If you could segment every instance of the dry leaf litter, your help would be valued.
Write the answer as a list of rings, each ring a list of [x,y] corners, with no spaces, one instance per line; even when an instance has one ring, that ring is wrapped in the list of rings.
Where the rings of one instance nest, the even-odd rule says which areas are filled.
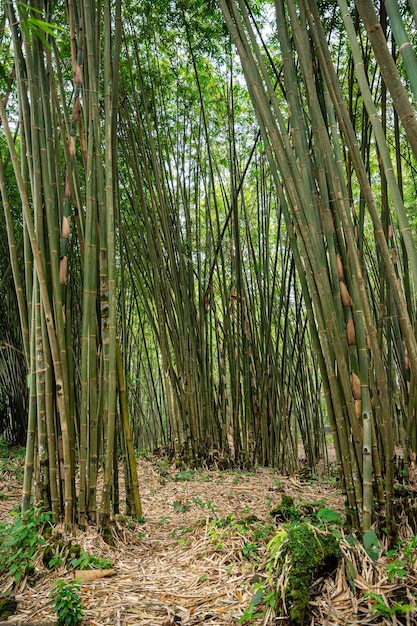
[[[113,571],[81,585],[81,596],[85,609],[83,624],[91,626],[118,626],[219,625],[238,624],[253,596],[257,583],[265,580],[265,548],[260,547],[246,560],[243,552],[248,540],[237,524],[214,525],[213,519],[221,519],[231,515],[238,521],[248,516],[256,516],[258,524],[268,526],[272,521],[270,510],[279,503],[283,494],[292,496],[295,502],[313,503],[339,511],[343,511],[343,500],[339,491],[326,480],[306,481],[296,476],[280,476],[271,469],[258,469],[252,473],[225,471],[194,472],[192,480],[175,480],[178,471],[171,467],[168,476],[163,477],[157,464],[140,459],[138,465],[144,524],[119,519],[114,525],[114,547],[107,545],[93,526],[83,532],[74,530],[69,538],[89,554],[109,558],[113,564]],[[344,558],[329,578],[315,581],[311,590],[312,626],[326,625],[383,624],[413,625],[417,620],[407,615],[397,618],[393,615],[387,621],[372,615],[372,603],[365,593],[378,593],[388,600],[400,587],[388,581],[384,558],[374,563],[364,550],[353,549],[344,539],[341,543]],[[69,569],[48,571],[38,559],[39,580],[32,586],[23,581],[17,591],[18,612],[7,620],[9,624],[55,621],[49,594],[56,580],[72,580],[75,573]],[[20,501],[20,483],[5,471],[0,477],[0,489],[9,498],[0,500],[0,519],[5,519],[12,507]],[[290,624],[288,620],[273,617],[267,612],[263,618],[255,618],[252,624]],[[415,592],[416,581],[408,578],[399,582],[403,592]],[[349,580],[346,570],[346,561],[351,562],[357,575]],[[54,532],[64,533],[64,528],[57,527]]]

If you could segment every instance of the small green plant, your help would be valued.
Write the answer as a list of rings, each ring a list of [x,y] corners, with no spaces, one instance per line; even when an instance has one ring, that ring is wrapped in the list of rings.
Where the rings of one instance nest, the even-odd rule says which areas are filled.
[[[180,526],[172,530],[170,533],[174,538],[176,538],[185,534],[188,533],[192,532],[195,528],[195,523],[194,525],[188,526]]]
[[[178,513],[182,513],[188,511],[190,508],[192,503],[187,500],[183,502],[181,501],[174,501],[173,506],[174,512]]]
[[[417,556],[417,536],[415,536],[409,541],[399,541],[395,548],[388,551],[387,555],[389,558],[393,558],[397,557],[397,560],[401,560],[403,564],[409,567],[413,567],[415,561]]]
[[[204,500],[203,500],[198,496],[197,496],[193,499],[192,503],[196,504],[202,508],[202,509],[206,509],[212,512],[214,516],[216,516],[215,509],[218,507],[215,505],[213,505],[210,499]]]
[[[386,570],[388,575],[388,579],[390,582],[393,578],[397,577],[402,580],[407,574],[407,570],[403,568],[404,563],[400,561],[393,561],[386,564]]]
[[[156,464],[159,470],[160,476],[164,477],[168,477],[169,473],[170,462],[168,458],[164,458],[162,459],[157,461]]]
[[[389,582],[395,578],[403,579],[409,572],[413,575],[416,558],[417,536],[414,536],[410,541],[399,541],[394,548],[387,552],[386,556],[390,559],[386,566],[386,569]]]
[[[223,538],[224,539],[226,532],[223,526],[219,528],[216,524],[211,524],[208,528],[208,534],[210,538],[210,542],[215,545],[216,550],[221,550],[224,546]]]
[[[57,626],[77,626],[81,623],[84,613],[82,602],[79,594],[80,590],[80,584],[76,581],[67,582],[60,580],[55,583],[55,587],[51,592],[51,597],[54,611],[57,615]]]
[[[258,589],[260,590],[256,591],[252,598],[248,608],[244,612],[240,619],[238,621],[239,624],[251,624],[257,618],[263,617],[263,612],[259,612],[259,605],[264,599],[265,593],[263,589]]]
[[[176,476],[174,480],[182,482],[193,481],[195,480],[196,476],[195,470],[189,469],[185,470],[181,470]]]
[[[270,514],[274,517],[276,522],[278,523],[290,521],[297,521],[300,519],[301,515],[299,508],[292,497],[284,494],[281,499],[281,503],[270,511]]]
[[[403,615],[408,613],[412,611],[416,611],[417,607],[409,604],[405,604],[402,602],[397,602],[391,607],[387,605],[384,599],[380,594],[372,593],[367,593],[364,597],[369,597],[374,603],[372,607],[374,614],[385,618],[390,619],[394,615]]]
[[[94,554],[89,554],[82,549],[79,556],[75,558],[71,559],[70,563],[73,568],[78,570],[107,569],[111,569],[113,565],[110,559],[106,557],[101,558]]]
[[[316,515],[318,519],[322,521],[323,523],[328,524],[339,523],[341,520],[341,514],[334,511],[326,507],[319,510]]]
[[[43,511],[39,506],[34,506],[22,513],[20,511],[12,513],[15,517],[14,523],[4,522],[0,526],[0,572],[12,578],[17,586],[23,576],[34,573],[34,560],[46,543],[42,536],[42,532],[46,524],[51,524],[51,513]]]
[[[249,560],[256,561],[258,560],[257,555],[257,545],[253,543],[249,542],[243,546],[242,551],[242,552],[244,559]]]
[[[362,538],[364,547],[368,555],[372,561],[377,561],[380,555],[379,545],[378,538],[376,534],[375,530],[369,530],[364,533]]]
[[[253,530],[253,534],[254,540],[267,541],[271,538],[272,535],[276,532],[276,528],[274,524],[269,524],[265,525],[263,522],[256,524]]]
[[[213,522],[213,527],[218,528],[224,528],[228,526],[234,525],[235,521],[235,517],[233,513],[229,513],[226,517],[220,518],[216,518]]]
[[[64,565],[64,561],[60,553],[59,552],[55,554],[54,554],[50,560],[48,562],[48,568],[51,569],[58,569]]]
[[[177,541],[177,543],[179,546],[184,548],[185,547],[189,544],[189,540],[188,539],[178,538]]]
[[[416,535],[408,542],[400,542],[400,546],[402,547],[404,554],[405,559],[409,562],[414,560],[417,547],[417,535]]]

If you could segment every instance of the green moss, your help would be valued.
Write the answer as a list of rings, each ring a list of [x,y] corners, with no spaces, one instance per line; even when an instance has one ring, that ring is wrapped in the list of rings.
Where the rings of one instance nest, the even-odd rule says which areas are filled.
[[[80,557],[82,551],[81,546],[77,543],[73,543],[71,540],[63,542],[61,533],[57,533],[57,535],[53,537],[54,541],[50,541],[49,545],[45,549],[43,555],[43,563],[47,568],[52,569],[65,564],[69,564]]]
[[[286,521],[293,521],[299,519],[299,513],[297,508],[292,497],[287,495],[282,495],[281,502],[278,506],[274,507],[269,513],[274,517],[276,522],[278,523]]]
[[[294,522],[302,520],[306,521],[306,518],[313,521],[316,516],[317,511],[322,507],[322,503],[295,503],[293,498],[291,496],[284,494],[282,496],[280,504],[271,509],[270,513],[274,518],[275,522],[278,524],[285,522]]]
[[[0,597],[0,618],[6,619],[11,616],[15,614],[17,609],[17,603],[14,597]]]
[[[322,531],[305,522],[291,525],[288,529],[284,541],[276,543],[277,550],[274,555],[272,551],[269,561],[270,578],[271,586],[278,589],[275,605],[275,609],[278,614],[282,614],[282,608],[285,602],[291,624],[295,626],[303,626],[306,618],[306,612],[309,599],[309,588],[318,573],[322,573],[326,568],[333,567],[336,559],[339,555],[339,541],[331,532]],[[284,590],[281,585],[285,584]],[[274,545],[272,540],[270,546]]]

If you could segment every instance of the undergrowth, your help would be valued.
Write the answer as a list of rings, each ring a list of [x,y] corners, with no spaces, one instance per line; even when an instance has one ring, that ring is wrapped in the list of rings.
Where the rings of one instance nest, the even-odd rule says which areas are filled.
[[[5,521],[0,524],[0,573],[16,587],[24,577],[33,575],[35,570],[35,559],[43,549],[46,543],[42,535],[44,528],[51,525],[51,514],[42,510],[40,506],[34,506],[23,513],[19,511],[12,511],[12,521]]]
[[[55,537],[52,532],[52,513],[43,511],[41,505],[35,505],[23,513],[16,510],[12,510],[10,519],[0,523],[0,577],[7,589],[16,588],[26,576],[31,583],[35,576],[35,567],[38,557],[48,569],[58,569],[62,567],[69,569],[85,570],[92,569],[110,569],[114,566],[109,558],[87,553],[77,544],[69,540],[64,541],[59,532]],[[44,539],[49,536],[48,542]]]
[[[23,480],[24,467],[25,451],[25,447],[10,446],[5,442],[4,437],[0,434],[0,473],[9,474],[13,476],[16,480],[21,481]],[[3,494],[3,499],[6,499],[7,494]]]
[[[339,550],[341,515],[327,508],[318,508],[311,505],[297,505],[291,497],[284,495],[280,505],[271,510],[271,515],[281,525],[267,545],[265,569],[267,580],[254,585],[255,592],[248,607],[238,622],[244,624],[253,623],[255,619],[274,615],[281,619],[287,620],[294,626],[301,626],[305,623],[309,598],[309,589],[313,580],[324,571],[334,569],[340,554]]]
[[[268,544],[264,572],[267,578],[253,585],[254,594],[249,605],[240,619],[239,624],[252,624],[260,620],[267,624],[276,619],[293,626],[303,626],[311,622],[310,589],[318,578],[334,575],[338,566],[343,563],[347,583],[356,602],[366,606],[378,623],[404,623],[400,620],[407,616],[408,623],[415,623],[417,611],[417,595],[414,591],[417,556],[417,535],[398,542],[391,550],[384,550],[384,541],[374,529],[356,535],[349,532],[340,513],[327,508],[295,503],[291,497],[284,495],[279,506],[272,509],[271,513],[278,525],[273,537]],[[355,582],[357,578],[361,581],[367,573],[371,573],[373,582],[379,577],[393,586],[383,594],[360,591]]]
[[[84,613],[83,605],[79,594],[80,590],[80,586],[77,581],[66,582],[62,580],[58,580],[55,584],[54,588],[51,592],[51,597],[54,611],[57,615],[57,626],[77,626],[81,623]]]

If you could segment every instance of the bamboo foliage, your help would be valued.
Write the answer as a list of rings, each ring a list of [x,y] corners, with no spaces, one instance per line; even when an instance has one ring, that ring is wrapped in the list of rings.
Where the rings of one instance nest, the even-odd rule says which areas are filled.
[[[394,277],[395,273],[364,166],[343,101],[343,97],[327,46],[319,14],[314,2],[305,2],[297,7],[290,1],[275,3],[286,93],[291,115],[285,120],[256,39],[247,5],[243,2],[219,3],[240,57],[265,144],[270,146],[268,153],[271,170],[276,169],[278,190],[283,185],[288,204],[287,225],[294,224],[297,240],[293,242],[293,252],[300,250],[303,261],[301,271],[307,280],[307,289],[313,299],[314,317],[309,323],[317,325],[323,357],[321,374],[329,380],[331,395],[327,396],[329,415],[334,415],[333,432],[352,519],[367,529],[371,526],[374,491],[391,520],[393,432],[394,425],[389,410],[387,379],[383,365],[382,345],[376,342],[376,322],[369,296],[367,275],[358,252],[360,248],[355,238],[356,211],[351,211],[341,163],[340,138],[336,130],[339,122],[350,151],[358,179],[375,227],[381,259],[389,281],[407,348],[414,352],[414,339],[403,293]],[[410,246],[409,255],[416,254],[396,180],[389,162],[389,151],[372,108],[367,111],[372,118],[388,175],[406,246]],[[318,57],[311,59],[310,33]],[[385,495],[382,490],[381,468],[387,481]],[[295,64],[290,37],[297,52],[298,68]],[[361,73],[364,99],[366,94],[366,78]],[[374,444],[376,436],[381,438],[381,449]],[[309,126],[306,125],[305,109],[309,112]],[[376,370],[376,381],[369,373]],[[342,10],[346,20],[347,14],[345,5]],[[292,135],[286,133],[287,122]],[[319,68],[315,77],[312,67]],[[372,97],[366,96],[371,107]]]
[[[138,47],[131,49],[126,41],[133,92],[126,93],[121,141],[125,163],[123,185],[135,214],[125,237],[132,287],[140,291],[141,333],[149,327],[160,351],[164,376],[158,377],[167,402],[163,409],[178,462],[200,463],[204,458],[224,464],[248,465],[256,461],[292,470],[297,466],[297,430],[301,426],[307,457],[313,466],[323,452],[322,413],[308,395],[298,402],[295,398],[295,383],[311,385],[317,394],[318,379],[310,380],[309,369],[315,369],[305,352],[303,329],[305,324],[301,298],[287,246],[277,246],[273,229],[282,222],[281,212],[272,199],[265,160],[255,164],[258,136],[243,164],[238,153],[234,101],[236,89],[231,72],[224,84],[226,105],[215,120],[229,145],[221,166],[203,85],[208,77],[193,49],[188,18],[182,14],[189,51],[189,64],[196,83],[198,110],[184,109],[180,95],[177,102],[177,128],[164,123],[169,114],[158,103],[167,101],[166,94],[160,93],[159,80],[153,80],[151,91],[145,88],[148,74],[156,77],[163,68],[163,58],[155,68],[144,65]],[[253,196],[244,192],[249,168],[259,177],[260,186]],[[176,72],[185,78],[188,68],[184,70],[179,60]],[[152,58],[149,45],[145,44],[144,59]],[[295,313],[290,298],[293,292],[296,303]],[[259,215],[254,226],[252,215]],[[133,234],[137,242],[129,244]]]
[[[417,153],[417,121],[407,92],[400,78],[398,69],[390,52],[372,0],[358,0],[356,7],[364,25],[376,59],[385,83],[391,95],[397,113],[406,133],[409,144],[415,156]],[[397,12],[393,8],[394,3],[388,3],[388,9],[393,19],[393,28],[395,37],[400,40],[401,44],[405,43],[404,38],[404,28],[401,28],[402,24]],[[413,61],[414,56],[409,46],[402,47],[405,57],[406,66],[412,80],[413,89],[415,89],[414,72],[415,60]]]
[[[330,424],[350,521],[366,530],[373,524],[375,500],[391,525],[395,447],[404,446],[406,465],[415,440],[415,390],[417,350],[414,328],[417,256],[410,224],[409,201],[415,155],[415,122],[409,97],[385,38],[392,28],[412,87],[415,61],[398,7],[388,1],[378,19],[371,0],[358,0],[357,9],[369,37],[343,0],[332,8],[332,23],[338,24],[339,40],[323,28],[328,16],[321,14],[314,0],[275,0],[274,38],[258,22],[262,13],[246,0],[218,1],[229,38],[217,13],[203,15],[196,6],[146,4],[146,14],[119,1],[72,0],[63,8],[4,3],[12,40],[19,107],[18,133],[9,100],[0,98],[1,129],[21,201],[22,252],[17,250],[10,198],[12,194],[6,153],[0,155],[0,183],[10,262],[29,378],[28,432],[23,507],[29,506],[34,483],[37,498],[68,524],[97,521],[107,533],[112,514],[119,510],[119,458],[125,460],[126,511],[141,515],[134,447],[151,450],[162,445],[180,464],[230,466],[274,465],[282,471],[297,472],[301,449],[312,468],[326,455],[324,419]],[[66,24],[59,41],[52,26],[59,19]],[[203,49],[201,31],[211,36]],[[35,29],[31,14],[43,17]]]
[[[22,116],[21,143],[27,150],[17,150],[11,133],[6,107],[1,103],[0,113],[22,203],[25,233],[26,283],[26,310],[20,314],[23,332],[26,313],[29,319],[28,363],[30,374],[30,399],[27,454],[22,508],[29,507],[34,477],[36,481],[36,495],[57,519],[63,514],[67,526],[76,521],[84,525],[88,516],[95,517],[100,505],[103,513],[101,524],[104,529],[109,523],[111,510],[118,510],[116,491],[118,468],[114,461],[117,381],[116,370],[116,308],[114,180],[115,168],[114,160],[118,67],[112,60],[112,53],[118,58],[117,41],[120,35],[120,4],[116,5],[116,33],[115,48],[110,40],[111,8],[109,2],[103,9],[107,33],[102,71],[100,67],[101,52],[99,44],[100,6],[71,2],[67,4],[75,87],[71,118],[67,109],[62,67],[50,25],[53,16],[46,12],[37,30],[31,27],[30,14],[40,10],[36,5],[18,5],[20,21],[16,20],[12,2],[6,6],[14,46],[17,81]],[[68,287],[72,279],[77,280],[77,266],[70,266],[74,235],[78,237],[84,295],[81,320],[73,319],[74,307]],[[129,445],[126,458],[132,503],[128,503],[135,514],[140,508],[136,467],[128,458],[134,453]],[[105,488],[101,502],[97,502],[96,490],[100,456],[104,459]],[[104,71],[106,111],[102,126],[99,108],[99,72]],[[80,378],[76,381],[73,354],[81,356]],[[74,322],[82,329],[80,344],[72,334]],[[22,294],[21,278],[17,269],[14,274],[17,293]],[[6,189],[3,183],[2,196],[5,213],[9,216]],[[74,207],[77,231],[71,234],[70,221]],[[13,239],[9,232],[11,257],[16,269]],[[79,488],[75,488],[76,461],[80,468]],[[62,164],[66,175],[65,188],[61,188]],[[87,75],[88,89],[83,93],[83,72]],[[83,120],[87,120],[88,134],[85,139]],[[81,140],[80,150],[76,144],[77,131]],[[99,300],[102,309],[97,317]],[[88,63],[83,57],[86,48]],[[100,390],[104,403],[99,401]]]
[[[265,158],[258,159],[260,134],[254,133],[251,147],[241,159],[239,152],[240,132],[235,103],[240,96],[228,47],[229,71],[223,84],[226,106],[219,108],[221,123],[211,116],[204,81],[213,80],[195,51],[189,14],[181,13],[197,104],[189,121],[187,93],[175,100],[181,117],[175,126],[158,122],[169,119],[162,81],[149,88],[149,73],[158,76],[162,66],[146,66],[131,42],[135,33],[125,32],[127,65],[133,87],[123,94],[123,125],[117,138],[118,86],[121,27],[121,5],[103,5],[69,2],[67,15],[74,89],[70,111],[66,107],[65,65],[48,30],[49,44],[14,21],[12,4],[8,8],[15,33],[15,53],[22,121],[21,150],[13,150],[10,132],[8,139],[28,223],[24,231],[26,306],[30,323],[30,401],[24,505],[28,507],[35,475],[38,492],[58,520],[63,500],[67,525],[76,519],[83,526],[100,511],[100,525],[107,527],[111,512],[118,511],[117,442],[127,455],[126,478],[132,511],[140,509],[126,409],[127,402],[123,368],[137,362],[138,376],[146,385],[128,394],[134,419],[142,430],[147,401],[152,410],[145,424],[157,445],[161,440],[174,449],[179,462],[249,465],[261,461],[292,471],[297,467],[299,430],[309,463],[313,466],[324,453],[323,418],[319,397],[321,384],[305,341],[304,288],[300,291],[287,243],[282,247],[275,238],[282,225],[282,206],[274,199]],[[116,258],[125,259],[122,278],[136,305],[121,308],[132,320],[123,333],[123,349],[131,355],[116,356]],[[58,374],[63,379],[61,404],[54,403]],[[100,503],[97,479],[104,466],[104,492]],[[122,420],[116,418],[116,372]],[[229,143],[225,151],[218,141],[213,126]],[[116,245],[117,226],[123,237],[118,251]],[[250,175],[261,182],[245,188]],[[113,39],[109,25],[114,14],[116,26]],[[115,424],[123,425],[123,434],[116,436]],[[7,112],[2,110],[6,130]]]

